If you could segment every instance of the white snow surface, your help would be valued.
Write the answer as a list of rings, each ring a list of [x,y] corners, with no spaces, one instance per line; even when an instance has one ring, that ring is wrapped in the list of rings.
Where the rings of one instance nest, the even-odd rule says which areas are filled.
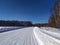
[[[18,27],[11,26],[7,27],[7,26],[2,27],[4,26],[0,26],[0,29],[5,28],[16,28]]]
[[[35,27],[27,27],[29,28],[25,27],[27,28],[18,29],[11,31],[0,33],[0,45],[60,45],[60,33],[57,31],[58,32],[52,31],[47,31],[53,28],[48,29],[46,29],[42,27],[41,28]],[[59,29],[55,29],[55,28],[52,30],[57,30]],[[48,28],[48,27],[47,26],[47,28]]]

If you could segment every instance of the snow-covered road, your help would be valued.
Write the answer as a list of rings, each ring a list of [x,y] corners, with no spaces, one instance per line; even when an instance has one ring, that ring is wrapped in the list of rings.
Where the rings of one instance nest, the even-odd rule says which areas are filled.
[[[2,33],[0,33],[0,45],[60,45],[60,33],[53,32],[51,31],[43,30],[42,28],[34,27],[27,27],[29,28],[24,28],[15,30]],[[56,35],[56,36],[55,37],[55,35]]]

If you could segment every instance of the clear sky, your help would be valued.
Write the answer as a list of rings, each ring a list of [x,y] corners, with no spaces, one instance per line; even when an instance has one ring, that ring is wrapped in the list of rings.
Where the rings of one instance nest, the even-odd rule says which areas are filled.
[[[53,7],[55,2],[57,1],[55,0],[0,0],[0,20],[13,20],[26,21],[32,21],[34,23],[44,23],[48,22],[48,20],[51,14],[51,12],[50,12],[52,7]]]

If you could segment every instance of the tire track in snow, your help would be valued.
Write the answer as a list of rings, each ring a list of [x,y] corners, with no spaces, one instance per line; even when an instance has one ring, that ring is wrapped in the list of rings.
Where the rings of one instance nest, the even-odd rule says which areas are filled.
[[[44,45],[42,44],[47,45],[60,45],[60,42],[59,44],[60,40],[59,42],[55,42],[57,41],[55,40],[50,36],[46,34],[43,32],[40,31],[44,29],[40,29],[36,27],[35,30],[34,35],[35,33],[35,36],[39,44],[39,45]],[[42,42],[43,43],[41,43],[41,42]],[[39,42],[40,42],[40,43],[39,43]]]
[[[35,37],[33,37],[34,33],[33,32],[33,27],[29,27],[31,28],[26,28],[19,30],[21,29],[9,32],[3,33],[0,34],[1,38],[0,39],[0,45],[37,45],[37,43],[35,39]]]
[[[40,29],[37,27],[35,27],[33,31],[36,39],[38,43],[38,45],[44,45],[43,41],[39,38],[38,34],[37,33],[39,32],[36,32]]]
[[[60,43],[60,34],[48,31],[44,30],[40,30],[41,32],[49,36],[49,38],[50,38],[57,42],[58,43]]]

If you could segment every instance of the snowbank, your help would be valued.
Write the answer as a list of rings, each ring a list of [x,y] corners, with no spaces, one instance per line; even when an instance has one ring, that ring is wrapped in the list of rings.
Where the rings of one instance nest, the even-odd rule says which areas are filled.
[[[44,31],[43,29],[39,29],[39,28],[38,29],[35,29],[35,33],[37,35],[38,38],[37,38],[40,44],[40,45],[60,45],[60,40],[58,38],[56,38],[55,37],[48,34],[47,32]],[[60,35],[59,35],[60,36]],[[58,36],[57,37],[58,37]],[[39,40],[40,40],[40,41]]]
[[[46,27],[40,27],[40,29],[41,29],[54,32],[59,33],[60,33],[60,29],[58,28]]]

